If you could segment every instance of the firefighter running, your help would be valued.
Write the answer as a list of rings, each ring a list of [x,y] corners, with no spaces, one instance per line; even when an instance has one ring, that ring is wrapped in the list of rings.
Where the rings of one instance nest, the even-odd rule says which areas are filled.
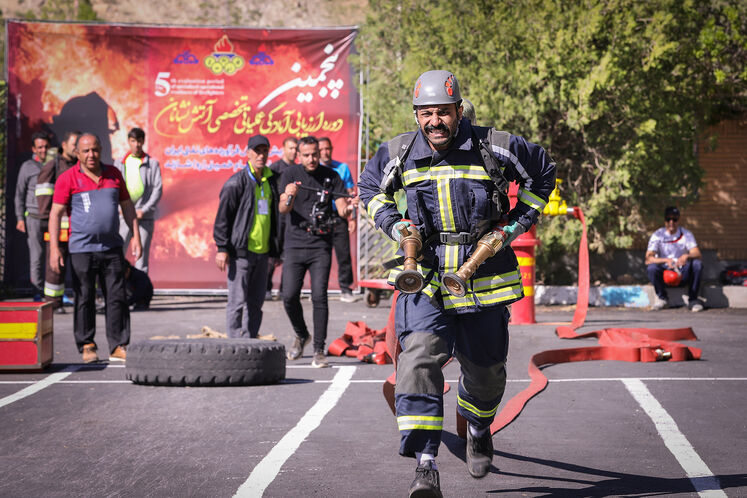
[[[403,350],[398,360],[395,398],[397,421],[401,436],[400,455],[417,458],[416,474],[409,491],[410,496],[442,496],[436,462],[443,425],[443,365],[454,354],[462,366],[457,395],[458,411],[468,422],[466,457],[468,470],[473,477],[483,477],[489,472],[493,454],[492,436],[489,429],[505,390],[509,311],[506,306],[524,296],[516,255],[508,244],[535,224],[554,186],[555,165],[544,149],[518,136],[483,127],[473,126],[464,116],[459,84],[452,72],[437,70],[424,72],[414,85],[413,108],[419,130],[400,136],[381,146],[362,174],[359,184],[361,199],[377,227],[398,242],[403,235],[417,231],[423,240],[418,270],[423,276],[423,289],[400,294],[396,304],[395,329]],[[494,256],[486,259],[466,282],[466,293],[462,296],[451,294],[443,284],[444,273],[455,273],[474,252],[479,239],[492,233],[505,244]],[[516,207],[509,212],[506,191],[509,181],[516,181],[520,187]],[[407,204],[404,218],[395,201],[394,193],[403,188]],[[393,270],[389,281],[394,282],[401,268]]]

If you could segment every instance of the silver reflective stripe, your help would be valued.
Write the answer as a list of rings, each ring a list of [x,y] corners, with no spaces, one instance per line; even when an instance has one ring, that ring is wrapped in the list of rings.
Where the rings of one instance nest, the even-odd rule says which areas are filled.
[[[53,284],[45,281],[44,286],[44,292],[45,296],[52,297],[61,297],[64,293],[65,287],[65,283],[59,284]]]
[[[518,194],[518,200],[522,202],[532,208],[538,211],[542,211],[547,203],[547,202],[531,192],[525,189],[519,189]]]
[[[35,196],[53,195],[54,191],[54,183],[43,183],[41,184],[37,184],[35,188]]]
[[[491,145],[492,151],[497,154],[506,158],[513,163],[519,173],[525,181],[524,188],[527,189],[531,189],[532,184],[533,180],[524,167],[520,162],[516,156],[511,153],[508,149],[494,145]]]

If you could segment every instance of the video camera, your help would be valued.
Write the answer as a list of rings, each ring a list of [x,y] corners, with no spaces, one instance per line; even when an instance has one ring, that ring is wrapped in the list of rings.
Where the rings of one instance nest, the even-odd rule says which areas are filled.
[[[310,215],[311,222],[304,222],[300,226],[315,235],[326,235],[332,233],[333,228],[336,221],[332,209],[332,199],[335,197],[352,197],[351,195],[331,191],[331,178],[325,178],[323,184],[323,188],[319,189],[302,185],[297,181],[298,188],[315,192],[319,199],[314,203]]]

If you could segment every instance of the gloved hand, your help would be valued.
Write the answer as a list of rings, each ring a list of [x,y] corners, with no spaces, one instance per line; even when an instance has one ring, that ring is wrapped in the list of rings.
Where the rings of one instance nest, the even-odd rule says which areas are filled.
[[[390,235],[392,239],[399,243],[401,240],[401,235],[400,230],[402,227],[406,227],[410,230],[417,230],[410,220],[403,219],[403,220],[396,222],[392,227]]]
[[[526,228],[521,224],[515,221],[507,225],[498,229],[503,231],[508,236],[504,244],[504,248],[509,245],[517,238],[526,231]]]

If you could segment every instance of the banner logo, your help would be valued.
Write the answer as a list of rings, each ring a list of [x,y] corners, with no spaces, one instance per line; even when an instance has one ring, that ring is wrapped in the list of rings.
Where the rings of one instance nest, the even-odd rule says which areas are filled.
[[[178,54],[173,61],[174,64],[198,64],[199,62],[198,58],[187,49],[183,52]]]
[[[244,66],[245,62],[243,58],[234,52],[233,45],[225,34],[214,46],[214,52],[205,58],[204,63],[207,68],[216,75],[224,73],[230,76],[234,74]]]
[[[249,63],[251,65],[274,65],[274,61],[268,54],[263,51],[259,51],[258,53],[250,58]]]

